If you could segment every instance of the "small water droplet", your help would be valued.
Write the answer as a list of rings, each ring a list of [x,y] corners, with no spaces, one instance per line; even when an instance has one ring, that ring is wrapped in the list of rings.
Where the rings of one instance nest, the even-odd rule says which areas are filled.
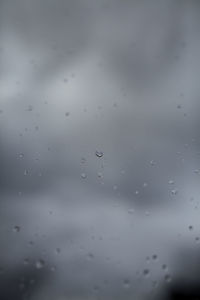
[[[27,176],[28,174],[28,170],[24,170],[24,176]]]
[[[188,227],[191,232],[193,230],[193,226],[191,225]]]
[[[159,259],[158,258],[158,257],[155,253],[153,256],[152,254],[152,259],[155,260]]]
[[[149,269],[145,269],[144,268],[143,273],[144,276],[148,276],[150,272]]]
[[[24,259],[24,264],[27,265],[30,263],[29,259],[27,258]]]
[[[37,269],[42,269],[45,265],[45,261],[41,259],[35,262],[37,263],[35,264]]]
[[[125,280],[124,278],[123,285],[125,288],[129,288],[130,286],[130,281],[127,277]]]
[[[53,272],[55,272],[56,268],[57,267],[53,266],[49,269]]]
[[[86,162],[86,160],[83,156],[81,159],[81,164],[87,163]]]
[[[20,153],[19,156],[20,159],[24,158],[24,154],[22,153]]]
[[[97,175],[99,178],[103,178],[103,174],[100,172],[98,172]]]
[[[169,179],[168,184],[173,185],[175,183],[174,180],[170,180]]]
[[[134,213],[134,209],[132,208],[131,207],[128,211],[129,214],[133,214]]]
[[[113,191],[114,189],[116,191],[118,188],[117,184],[116,186],[115,184],[113,187]]]
[[[86,179],[87,177],[86,173],[81,173],[81,177],[82,179]]]
[[[71,114],[69,112],[65,112],[65,116],[67,117]]]
[[[95,154],[98,158],[102,158],[103,156],[103,152],[102,151],[98,151],[98,149],[95,153]]]
[[[56,254],[60,254],[61,253],[61,249],[60,248],[56,248]]]
[[[172,190],[171,191],[172,196],[173,195],[177,195],[178,194],[178,190],[174,189]]]
[[[88,253],[87,257],[89,257],[87,258],[91,260],[94,259],[94,254],[92,253]]]
[[[13,231],[16,232],[20,232],[21,229],[20,226],[16,225],[15,227],[14,225]]]
[[[165,264],[163,264],[162,267],[163,270],[166,270],[167,269],[167,265]]]
[[[166,274],[164,278],[166,282],[169,282],[167,283],[171,282],[171,276],[168,274]]]

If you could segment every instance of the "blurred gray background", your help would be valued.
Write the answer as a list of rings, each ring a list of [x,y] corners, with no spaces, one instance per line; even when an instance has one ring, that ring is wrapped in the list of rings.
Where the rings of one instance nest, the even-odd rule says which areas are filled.
[[[10,300],[121,299],[200,299],[200,224],[199,209],[200,149],[199,128],[200,106],[200,2],[196,0],[109,0],[41,0],[0,0],[0,300]]]

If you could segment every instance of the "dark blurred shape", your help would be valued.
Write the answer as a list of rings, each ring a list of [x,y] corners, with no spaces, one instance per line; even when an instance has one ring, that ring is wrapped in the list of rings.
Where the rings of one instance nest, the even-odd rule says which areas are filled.
[[[20,268],[22,269],[8,270],[6,271],[0,275],[0,299],[3,300],[23,300],[32,298],[35,293],[39,290],[44,283],[44,281],[48,279],[48,275],[47,275],[45,270],[38,270],[31,268]]]
[[[200,281],[195,282],[181,281],[172,285],[168,293],[168,295],[166,298],[166,300],[199,300],[200,298]]]

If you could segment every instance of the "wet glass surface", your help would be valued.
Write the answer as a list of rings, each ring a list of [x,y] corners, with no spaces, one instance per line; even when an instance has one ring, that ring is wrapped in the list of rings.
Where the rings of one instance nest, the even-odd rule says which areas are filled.
[[[70,0],[0,0],[0,300],[65,300],[94,299],[101,300],[124,299],[151,300],[200,299],[200,218],[199,213],[200,171],[200,149],[199,128],[200,106],[200,1],[165,0],[160,1],[118,0]]]

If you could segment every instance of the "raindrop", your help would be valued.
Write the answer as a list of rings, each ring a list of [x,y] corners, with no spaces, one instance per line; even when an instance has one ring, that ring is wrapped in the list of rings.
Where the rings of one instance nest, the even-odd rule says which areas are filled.
[[[188,227],[191,232],[193,230],[193,226],[191,225]]]
[[[118,188],[117,184],[116,186],[115,184],[113,187],[113,191],[114,189],[116,191]]]
[[[149,273],[149,269],[144,269],[143,274],[144,276],[148,276],[150,272]]]
[[[53,272],[55,272],[56,268],[57,267],[53,266],[49,269]]]
[[[60,254],[61,250],[60,248],[56,248],[56,254]]]
[[[81,178],[86,179],[87,177],[86,173],[82,173],[81,176]]]
[[[171,191],[172,196],[173,195],[177,195],[178,194],[178,190],[174,189],[172,190]]]
[[[103,174],[100,172],[98,172],[97,175],[99,178],[103,178]]]
[[[37,263],[35,264],[37,269],[42,269],[45,265],[45,264],[44,260],[41,259],[35,262]]]
[[[152,254],[152,259],[155,260],[157,260],[158,257],[155,253],[153,256]]]
[[[27,109],[27,111],[32,111],[33,109],[32,105],[29,105]]]
[[[67,117],[71,114],[68,112],[66,112],[65,115]]]
[[[155,166],[155,161],[153,160],[151,160],[150,163],[151,166]]]
[[[24,170],[24,176],[27,176],[28,174],[28,170]]]
[[[170,180],[169,179],[168,184],[173,185],[175,182],[172,180]]]
[[[131,207],[128,211],[129,214],[133,214],[134,213],[134,209],[132,208]]]
[[[27,265],[30,263],[29,259],[27,258],[24,259],[24,264]]]
[[[13,231],[16,232],[20,232],[21,229],[20,226],[16,225],[15,227],[14,225]]]
[[[125,280],[124,278],[123,285],[125,288],[129,288],[130,286],[130,280],[126,278]]]
[[[22,158],[20,159],[24,158],[24,154],[22,153],[20,153],[19,156],[19,158]]]
[[[102,151],[98,151],[98,149],[95,153],[95,155],[99,158],[103,157],[103,152]]]
[[[88,253],[87,257],[89,257],[87,258],[91,260],[94,259],[94,254],[92,253]]]
[[[86,160],[83,156],[81,159],[81,164],[83,164],[87,161]]]
[[[168,274],[166,274],[164,278],[166,282],[171,282],[171,276]]]

